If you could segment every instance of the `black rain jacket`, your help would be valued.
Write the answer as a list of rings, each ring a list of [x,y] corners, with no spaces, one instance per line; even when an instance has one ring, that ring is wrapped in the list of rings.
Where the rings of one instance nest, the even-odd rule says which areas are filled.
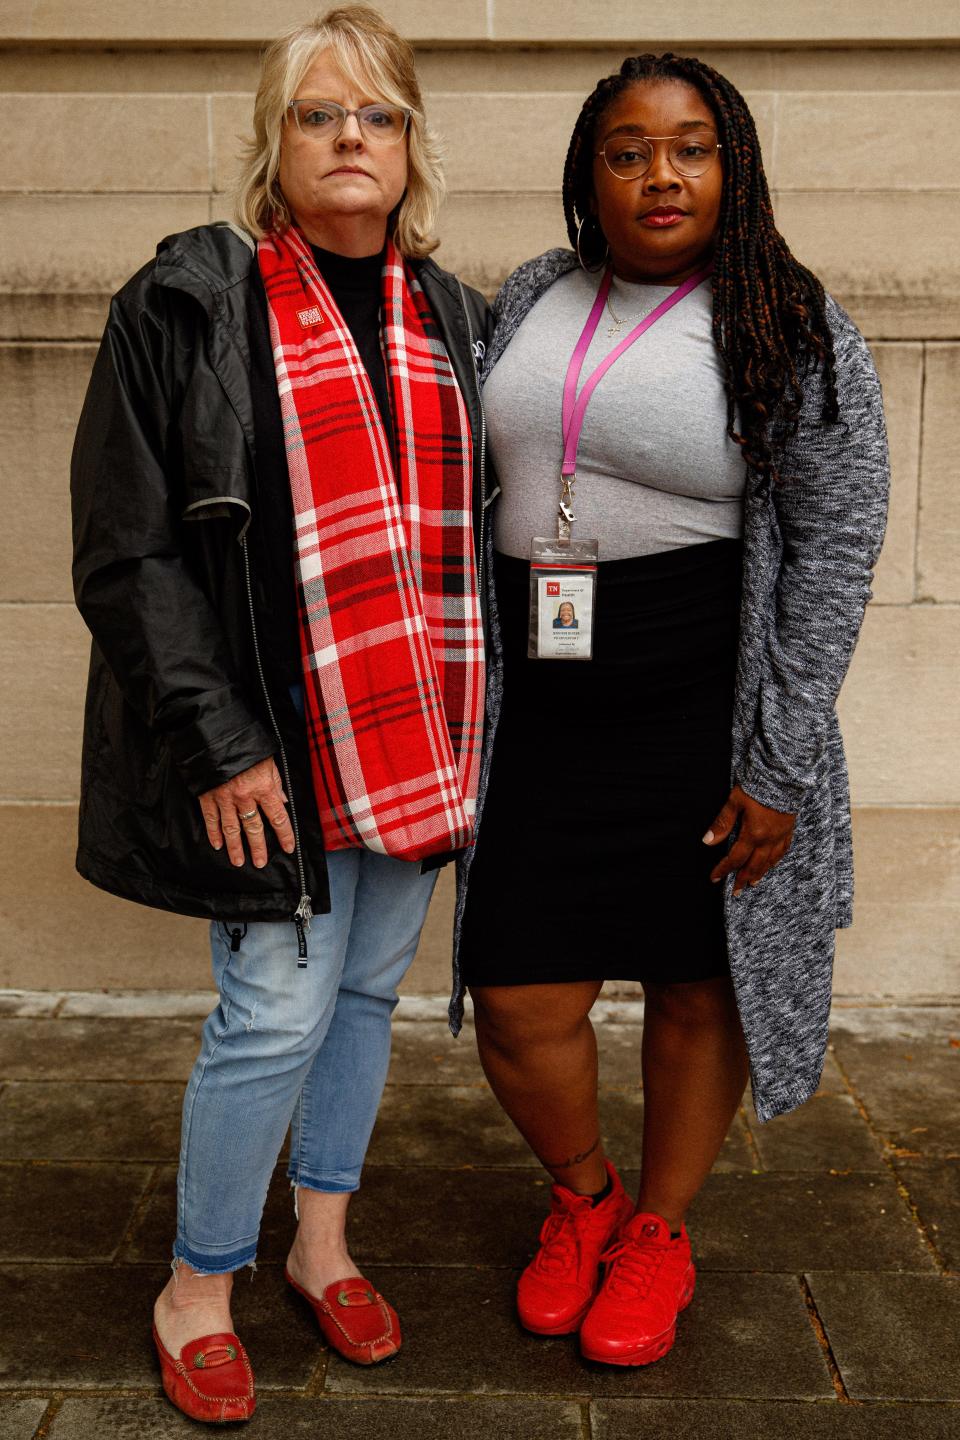
[[[91,883],[120,896],[181,914],[226,920],[290,920],[308,898],[316,914],[330,909],[321,834],[313,794],[305,732],[288,693],[270,693],[270,665],[257,637],[257,582],[249,539],[258,523],[257,469],[251,389],[248,300],[255,255],[249,237],[231,225],[217,223],[172,236],[114,298],[81,415],[72,461],[75,596],[93,639],[85,713],[77,869]],[[297,836],[296,854],[285,855],[266,825],[269,864],[236,868],[207,841],[197,796],[272,755],[283,777]],[[484,554],[484,433],[475,364],[489,338],[489,311],[484,299],[428,259],[414,264],[458,378],[473,432],[473,508],[477,558]],[[479,565],[483,602],[490,577]]]

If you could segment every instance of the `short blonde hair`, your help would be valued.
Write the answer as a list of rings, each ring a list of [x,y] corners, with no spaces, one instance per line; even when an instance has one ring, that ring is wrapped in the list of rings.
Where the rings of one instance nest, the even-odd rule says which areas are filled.
[[[426,123],[412,48],[378,12],[365,4],[336,7],[313,21],[292,28],[273,42],[264,54],[254,109],[254,136],[246,144],[246,154],[235,194],[236,218],[257,239],[274,229],[283,230],[292,225],[292,216],[279,184],[281,134],[289,104],[318,54],[329,48],[339,69],[352,84],[376,98],[410,111],[407,135],[408,173],[406,192],[390,219],[390,234],[402,255],[412,259],[424,258],[439,244],[433,233],[445,191],[439,144]]]

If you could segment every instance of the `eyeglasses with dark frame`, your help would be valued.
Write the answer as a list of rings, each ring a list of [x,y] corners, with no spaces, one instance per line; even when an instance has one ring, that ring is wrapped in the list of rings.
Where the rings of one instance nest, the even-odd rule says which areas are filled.
[[[339,137],[347,121],[351,116],[355,117],[364,139],[378,145],[393,145],[403,139],[409,123],[411,111],[390,105],[374,103],[350,111],[336,102],[320,99],[302,98],[292,100],[287,108],[293,112],[299,130],[314,139],[334,141]]]
[[[662,143],[669,142],[668,159],[673,169],[683,177],[695,177],[703,174],[711,167],[721,147],[713,130],[705,129],[672,136],[615,135],[608,138],[595,156],[603,158],[609,170],[618,178],[625,180],[641,179],[649,170],[655,155],[654,142]]]

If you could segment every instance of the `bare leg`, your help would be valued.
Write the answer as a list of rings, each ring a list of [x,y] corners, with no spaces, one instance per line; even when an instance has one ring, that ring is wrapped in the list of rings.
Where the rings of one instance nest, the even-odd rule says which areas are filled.
[[[287,1267],[294,1280],[312,1295],[319,1297],[330,1283],[361,1274],[349,1255],[345,1233],[346,1218],[351,1194],[322,1192],[299,1186],[297,1190],[297,1204],[299,1215],[298,1229],[288,1257]]]
[[[688,1207],[714,1163],[743,1094],[749,1072],[746,1050],[731,981],[724,978],[701,982],[669,984],[645,984],[645,1011],[642,1053],[644,1096],[643,1154],[639,1209],[661,1215],[677,1231]]]
[[[597,1110],[597,1047],[589,1012],[601,989],[601,982],[472,987],[479,1055],[485,1073],[498,1101],[556,1182],[583,1194],[597,1193],[607,1183]]]
[[[154,1321],[163,1346],[177,1359],[184,1345],[205,1335],[233,1331],[230,1304],[233,1282],[233,1273],[210,1275],[197,1274],[189,1264],[181,1263],[154,1304]]]
[[[350,1193],[325,1193],[298,1187],[299,1226],[288,1259],[288,1269],[296,1281],[311,1294],[319,1296],[330,1283],[361,1274],[348,1254],[345,1235],[346,1216],[350,1198]],[[233,1274],[199,1275],[189,1265],[181,1264],[156,1301],[154,1316],[160,1338],[167,1350],[177,1358],[183,1345],[205,1334],[233,1330],[230,1306]]]

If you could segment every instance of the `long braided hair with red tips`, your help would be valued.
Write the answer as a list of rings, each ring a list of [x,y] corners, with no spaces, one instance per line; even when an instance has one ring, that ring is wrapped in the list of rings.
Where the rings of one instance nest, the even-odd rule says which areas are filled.
[[[755,124],[741,93],[724,77],[702,61],[669,53],[626,58],[619,72],[600,81],[581,109],[568,149],[563,177],[563,205],[570,243],[576,247],[579,224],[592,216],[593,167],[598,127],[607,109],[622,93],[638,82],[679,80],[696,87],[715,116],[725,175],[713,262],[713,334],[723,368],[727,398],[727,432],[740,447],[762,493],[781,480],[776,460],[784,438],[795,430],[803,399],[803,377],[820,368],[825,379],[824,421],[838,423],[835,361],[823,287],[817,277],[796,259],[776,227]]]

